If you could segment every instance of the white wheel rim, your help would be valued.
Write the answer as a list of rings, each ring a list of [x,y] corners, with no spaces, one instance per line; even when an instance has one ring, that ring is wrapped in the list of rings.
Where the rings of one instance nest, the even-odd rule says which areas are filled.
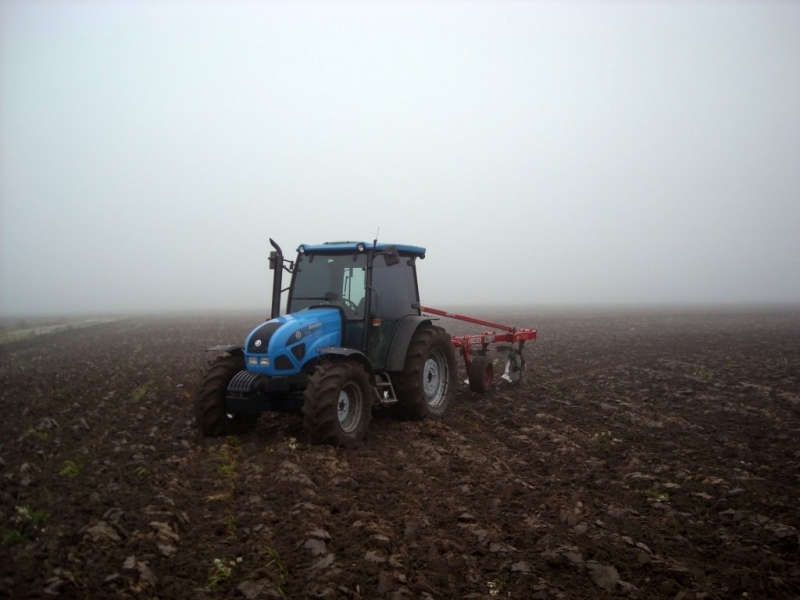
[[[425,362],[423,373],[423,391],[428,405],[432,407],[438,406],[443,401],[446,373],[446,364],[439,352],[434,352]]]
[[[357,429],[359,418],[358,414],[361,400],[360,393],[356,385],[348,384],[342,388],[339,394],[337,405],[337,415],[340,426],[344,432],[351,433]]]

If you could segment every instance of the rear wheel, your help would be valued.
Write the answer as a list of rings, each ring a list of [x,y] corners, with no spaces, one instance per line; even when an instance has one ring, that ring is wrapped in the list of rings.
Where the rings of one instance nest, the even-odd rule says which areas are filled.
[[[227,413],[226,406],[226,397],[227,387],[230,381],[237,373],[245,368],[244,356],[225,354],[218,357],[211,364],[205,372],[203,381],[194,401],[196,421],[199,428],[205,436],[214,437],[240,434],[252,429],[255,425],[258,417],[250,415],[240,416]]]
[[[493,365],[493,360],[487,356],[477,355],[470,358],[469,379],[469,386],[472,391],[483,393],[487,392],[491,387],[494,372]]]
[[[395,409],[401,417],[417,420],[427,417],[434,418],[442,418],[448,410],[456,391],[456,372],[455,353],[450,337],[444,329],[427,324],[419,327],[412,337],[407,351],[404,370],[394,377],[396,394],[398,399]]]
[[[323,362],[318,365],[309,380],[304,395],[303,411],[306,428],[314,443],[353,447],[360,444],[366,435],[371,417],[374,395],[369,376],[363,366],[354,361],[343,360],[331,362]]]

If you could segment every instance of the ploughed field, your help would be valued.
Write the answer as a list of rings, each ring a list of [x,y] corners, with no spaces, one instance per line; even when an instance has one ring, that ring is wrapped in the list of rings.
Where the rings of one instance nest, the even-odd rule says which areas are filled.
[[[706,311],[574,312],[470,311],[478,316],[539,329],[539,340],[526,344],[527,378],[515,387],[497,379],[490,393],[480,396],[461,384],[450,414],[443,421],[399,422],[388,410],[377,411],[364,447],[348,450],[309,445],[300,414],[264,414],[255,431],[233,438],[204,439],[195,431],[191,399],[207,346],[240,342],[262,318],[256,314],[135,318],[30,336],[0,345],[0,597],[157,598],[549,598],[795,598],[800,594],[800,309]],[[481,330],[444,320],[453,334]]]

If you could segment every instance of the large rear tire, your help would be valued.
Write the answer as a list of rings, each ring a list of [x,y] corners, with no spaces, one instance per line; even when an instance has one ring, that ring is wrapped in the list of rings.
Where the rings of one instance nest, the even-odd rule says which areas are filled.
[[[372,414],[374,394],[369,375],[361,364],[350,360],[322,361],[309,379],[304,395],[303,411],[306,429],[314,443],[350,447],[357,446],[362,443],[367,433]]]
[[[194,401],[196,421],[199,428],[204,435],[210,437],[215,437],[241,434],[254,428],[258,417],[250,415],[231,415],[226,412],[226,393],[229,382],[237,373],[245,368],[244,356],[225,354],[216,358],[207,369],[202,383]]]
[[[456,392],[456,368],[455,353],[450,337],[444,329],[426,323],[419,327],[411,338],[406,355],[404,370],[394,376],[394,385],[398,401],[394,411],[403,418],[414,420],[426,418],[441,419],[448,411]]]

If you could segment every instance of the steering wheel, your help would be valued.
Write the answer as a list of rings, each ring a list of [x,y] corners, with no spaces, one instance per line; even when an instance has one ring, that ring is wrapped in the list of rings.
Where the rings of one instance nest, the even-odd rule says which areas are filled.
[[[348,308],[355,316],[358,312],[358,308],[356,304],[349,299],[347,298],[342,298],[340,299],[346,308]]]

